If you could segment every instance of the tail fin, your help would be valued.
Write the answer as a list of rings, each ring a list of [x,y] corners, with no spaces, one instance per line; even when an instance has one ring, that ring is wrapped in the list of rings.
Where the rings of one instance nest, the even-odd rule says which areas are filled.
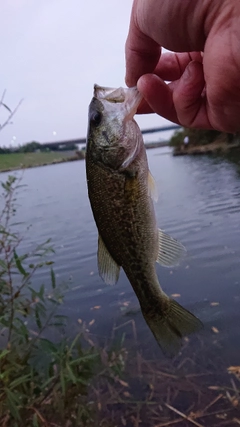
[[[165,355],[172,357],[177,354],[181,347],[182,339],[185,336],[198,331],[203,327],[201,321],[175,301],[163,295],[162,303],[156,308],[151,307],[149,311],[144,308],[142,311],[145,319],[155,338]]]

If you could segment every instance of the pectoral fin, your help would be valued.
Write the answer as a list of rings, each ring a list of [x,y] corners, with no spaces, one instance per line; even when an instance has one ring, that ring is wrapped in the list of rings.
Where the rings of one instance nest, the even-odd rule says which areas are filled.
[[[184,246],[179,242],[163,232],[160,228],[158,231],[158,254],[157,261],[160,265],[165,266],[171,266],[178,265],[180,261],[184,256],[186,254],[186,250]]]
[[[150,171],[148,171],[148,192],[153,201],[157,202],[158,198],[158,193],[156,184],[154,179]]]
[[[98,241],[98,268],[100,277],[103,279],[106,284],[108,284],[112,285],[117,283],[119,277],[120,267],[113,259],[109,253],[100,235],[99,234]]]

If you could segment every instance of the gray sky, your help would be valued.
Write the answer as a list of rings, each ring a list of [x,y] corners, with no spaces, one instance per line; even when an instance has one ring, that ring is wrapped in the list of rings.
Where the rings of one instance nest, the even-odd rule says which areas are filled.
[[[87,116],[88,106],[92,96],[94,83],[114,87],[125,86],[124,79],[125,70],[124,49],[125,40],[127,35],[132,1],[128,0],[17,0],[0,0],[0,28],[1,48],[0,93],[7,89],[5,101],[8,106],[13,109],[22,97],[24,100],[13,120],[13,124],[4,128],[0,135],[0,145],[15,145],[31,141],[43,142],[81,137],[85,137],[87,128]],[[169,123],[157,115],[146,115],[136,118],[141,128],[156,126]],[[4,119],[7,113],[1,109],[0,114],[0,124]]]

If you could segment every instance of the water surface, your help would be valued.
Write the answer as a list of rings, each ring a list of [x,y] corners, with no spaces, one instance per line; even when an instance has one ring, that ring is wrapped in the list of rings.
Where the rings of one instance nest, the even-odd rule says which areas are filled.
[[[228,364],[239,364],[240,344],[240,196],[240,182],[239,167],[226,160],[206,157],[172,157],[171,152],[168,148],[158,148],[147,151],[151,171],[156,181],[159,192],[159,199],[155,206],[159,225],[166,232],[181,241],[187,247],[187,256],[178,268],[167,269],[157,265],[157,271],[161,285],[167,294],[177,294],[176,299],[183,305],[198,316],[204,324],[204,329],[199,336],[191,339],[190,352],[196,352],[203,348],[212,354],[220,354]],[[97,251],[97,232],[90,208],[87,192],[84,161],[73,162],[25,170],[22,182],[27,185],[19,192],[17,220],[24,221],[21,230],[32,224],[21,247],[23,252],[29,250],[39,243],[51,237],[56,253],[52,257],[55,263],[54,269],[59,283],[64,281],[69,287],[62,310],[70,319],[69,333],[75,333],[79,327],[78,318],[88,322],[95,318],[91,331],[104,341],[111,332],[114,324],[119,326],[134,318],[137,329],[139,347],[161,358],[161,353],[142,317],[137,299],[128,281],[122,271],[118,284],[114,286],[105,285],[98,276],[96,255]],[[36,282],[49,283],[49,275],[42,269],[36,278]],[[130,322],[124,329],[131,339],[132,327]],[[5,180],[8,174],[0,174],[1,181]],[[218,328],[219,333],[213,333],[212,327]]]

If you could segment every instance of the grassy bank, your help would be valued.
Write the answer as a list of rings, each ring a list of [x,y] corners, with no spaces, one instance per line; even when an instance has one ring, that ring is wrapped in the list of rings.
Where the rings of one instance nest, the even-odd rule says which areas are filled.
[[[56,152],[52,151],[50,152],[18,153],[4,154],[0,154],[0,172],[24,168],[34,167],[51,164],[59,163],[67,161],[71,161],[80,159],[80,157],[76,155],[75,151],[66,151]]]

